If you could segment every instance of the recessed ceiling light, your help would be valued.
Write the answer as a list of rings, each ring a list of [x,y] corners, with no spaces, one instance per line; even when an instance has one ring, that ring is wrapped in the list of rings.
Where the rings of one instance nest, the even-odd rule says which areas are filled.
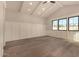
[[[31,9],[26,9],[29,11],[31,11]]]
[[[34,3],[30,2],[29,4],[32,5]]]

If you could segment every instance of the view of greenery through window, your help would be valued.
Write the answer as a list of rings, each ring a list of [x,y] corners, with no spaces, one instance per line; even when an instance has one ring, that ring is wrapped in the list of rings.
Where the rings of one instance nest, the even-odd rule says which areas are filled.
[[[66,30],[66,27],[67,19],[63,19],[59,20],[59,30]]]
[[[69,19],[65,18],[57,20],[53,20],[53,30],[59,30],[57,29],[62,30],[67,30],[67,25],[68,25],[68,29],[71,30],[78,30],[78,26],[79,18],[78,20],[79,17],[77,16],[75,17],[69,17]],[[67,22],[67,20],[68,20],[68,21]],[[70,24],[68,24],[68,23],[69,23]]]
[[[57,30],[58,28],[58,22],[59,21],[55,20],[53,22],[53,30]]]
[[[69,30],[78,30],[78,17],[72,17],[70,18],[69,19]]]

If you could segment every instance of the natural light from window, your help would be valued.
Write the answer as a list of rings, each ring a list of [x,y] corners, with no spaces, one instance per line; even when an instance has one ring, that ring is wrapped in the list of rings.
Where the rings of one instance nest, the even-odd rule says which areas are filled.
[[[69,19],[69,30],[78,30],[78,17],[72,17],[70,18]]]
[[[66,30],[67,26],[66,27],[67,23],[67,19],[63,19],[59,20],[59,30]]]
[[[57,30],[58,28],[58,22],[59,21],[55,20],[53,22],[53,30]]]

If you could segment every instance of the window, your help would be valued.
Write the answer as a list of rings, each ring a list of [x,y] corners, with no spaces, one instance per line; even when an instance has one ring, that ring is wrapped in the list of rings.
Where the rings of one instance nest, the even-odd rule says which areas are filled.
[[[66,30],[67,28],[67,19],[59,19],[59,30]]]
[[[78,30],[78,16],[74,17],[70,17],[69,20],[69,30]]]
[[[58,20],[54,20],[53,23],[53,30],[58,30]]]

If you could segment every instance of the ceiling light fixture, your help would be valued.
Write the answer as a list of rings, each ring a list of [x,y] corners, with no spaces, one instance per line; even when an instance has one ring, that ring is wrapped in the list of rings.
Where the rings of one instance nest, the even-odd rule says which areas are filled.
[[[43,4],[48,3],[50,3],[48,2],[55,4],[53,3],[57,3],[54,1],[44,1]]]

